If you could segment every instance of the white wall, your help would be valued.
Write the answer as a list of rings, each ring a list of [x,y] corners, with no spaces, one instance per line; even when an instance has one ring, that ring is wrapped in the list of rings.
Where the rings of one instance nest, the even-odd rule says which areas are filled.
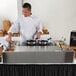
[[[66,37],[66,43],[70,44],[69,43],[70,39],[70,31],[72,30],[76,30],[76,0],[24,0],[24,2],[28,2],[32,4],[32,10],[33,14],[38,16],[42,21],[47,28],[49,29],[51,36],[55,39],[61,39],[62,35],[65,39]]]
[[[12,22],[13,22],[17,19],[18,15],[17,6],[17,0],[0,0],[0,29],[2,26],[2,20],[7,19],[8,19]]]
[[[69,45],[70,35],[70,31],[72,30],[76,30],[76,0],[24,0],[24,2],[30,2],[32,5],[32,10],[33,14],[39,17],[43,23],[45,27],[46,26],[48,28],[52,37],[52,38],[57,39],[61,39],[62,36],[66,38],[66,41]],[[4,19],[10,19],[12,23],[13,22],[17,19],[18,15],[20,15],[21,13],[21,0],[0,0],[0,28],[1,28],[1,22],[2,22],[1,20]],[[18,6],[18,11],[17,12],[17,8]],[[17,4],[18,2],[18,5]]]

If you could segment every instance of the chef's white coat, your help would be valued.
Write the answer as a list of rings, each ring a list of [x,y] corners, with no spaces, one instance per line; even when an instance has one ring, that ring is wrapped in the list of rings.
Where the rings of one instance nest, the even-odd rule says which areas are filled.
[[[20,41],[23,42],[30,39],[34,39],[33,38],[37,31],[38,32],[42,32],[42,26],[38,18],[37,17],[32,15],[28,17],[25,17],[23,14],[22,16],[18,18],[16,22],[11,26],[8,32],[9,34],[9,32],[13,33],[17,30],[15,29],[19,29],[20,33]]]

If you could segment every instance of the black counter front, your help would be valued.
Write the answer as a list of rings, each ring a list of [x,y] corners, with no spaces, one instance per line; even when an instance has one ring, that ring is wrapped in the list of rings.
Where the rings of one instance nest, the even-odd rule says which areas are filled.
[[[76,65],[74,64],[50,64],[48,65],[49,64],[45,65],[40,64],[42,65],[34,64],[1,64],[0,67],[0,76],[76,76]]]

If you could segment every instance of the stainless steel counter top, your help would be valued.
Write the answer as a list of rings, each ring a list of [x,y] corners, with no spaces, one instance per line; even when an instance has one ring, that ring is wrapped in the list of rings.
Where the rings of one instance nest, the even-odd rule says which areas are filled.
[[[73,62],[73,54],[74,54],[72,50],[65,50],[67,49],[60,50],[62,49],[56,46],[17,46],[16,45],[15,50],[14,52],[4,52],[3,55],[3,62],[6,63],[66,63]]]
[[[14,52],[47,52],[47,51],[51,52],[51,51],[55,52],[59,51],[58,52],[62,51],[61,48],[60,48],[56,46],[16,46]]]

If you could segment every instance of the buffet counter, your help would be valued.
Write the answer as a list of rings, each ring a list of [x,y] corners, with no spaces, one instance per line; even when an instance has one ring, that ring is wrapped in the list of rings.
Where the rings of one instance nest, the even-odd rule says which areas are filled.
[[[50,46],[52,45],[48,46],[16,46],[13,52],[9,52],[7,51],[3,53],[3,63],[29,63],[27,64],[31,63],[35,63],[33,64],[38,63],[72,63],[73,62],[73,58],[74,52],[71,50],[62,49],[57,46],[52,46],[54,45]]]
[[[61,47],[59,47],[56,45],[54,45],[53,41],[51,44],[43,46],[41,44],[36,46],[37,45],[31,46],[26,46],[28,45],[24,46],[17,46],[17,44],[14,48],[14,51],[11,52],[10,50],[8,51],[4,51],[2,56],[3,58],[3,63],[73,63],[74,55],[74,51],[71,49],[65,49]],[[18,38],[20,37],[13,37],[12,40],[14,41],[18,41],[19,39]],[[42,40],[41,42],[43,43]],[[3,39],[5,39],[4,37]]]
[[[63,49],[57,46],[16,46],[14,50],[15,51],[7,51],[3,52],[3,58],[1,55],[2,59],[0,65],[0,76],[76,76],[76,64],[75,66],[76,62],[75,62],[76,60],[72,57],[74,57],[73,54],[74,54],[73,50]],[[0,39],[2,40],[3,39],[2,43],[4,40],[4,38]],[[19,39],[17,38],[16,38],[17,40]]]

